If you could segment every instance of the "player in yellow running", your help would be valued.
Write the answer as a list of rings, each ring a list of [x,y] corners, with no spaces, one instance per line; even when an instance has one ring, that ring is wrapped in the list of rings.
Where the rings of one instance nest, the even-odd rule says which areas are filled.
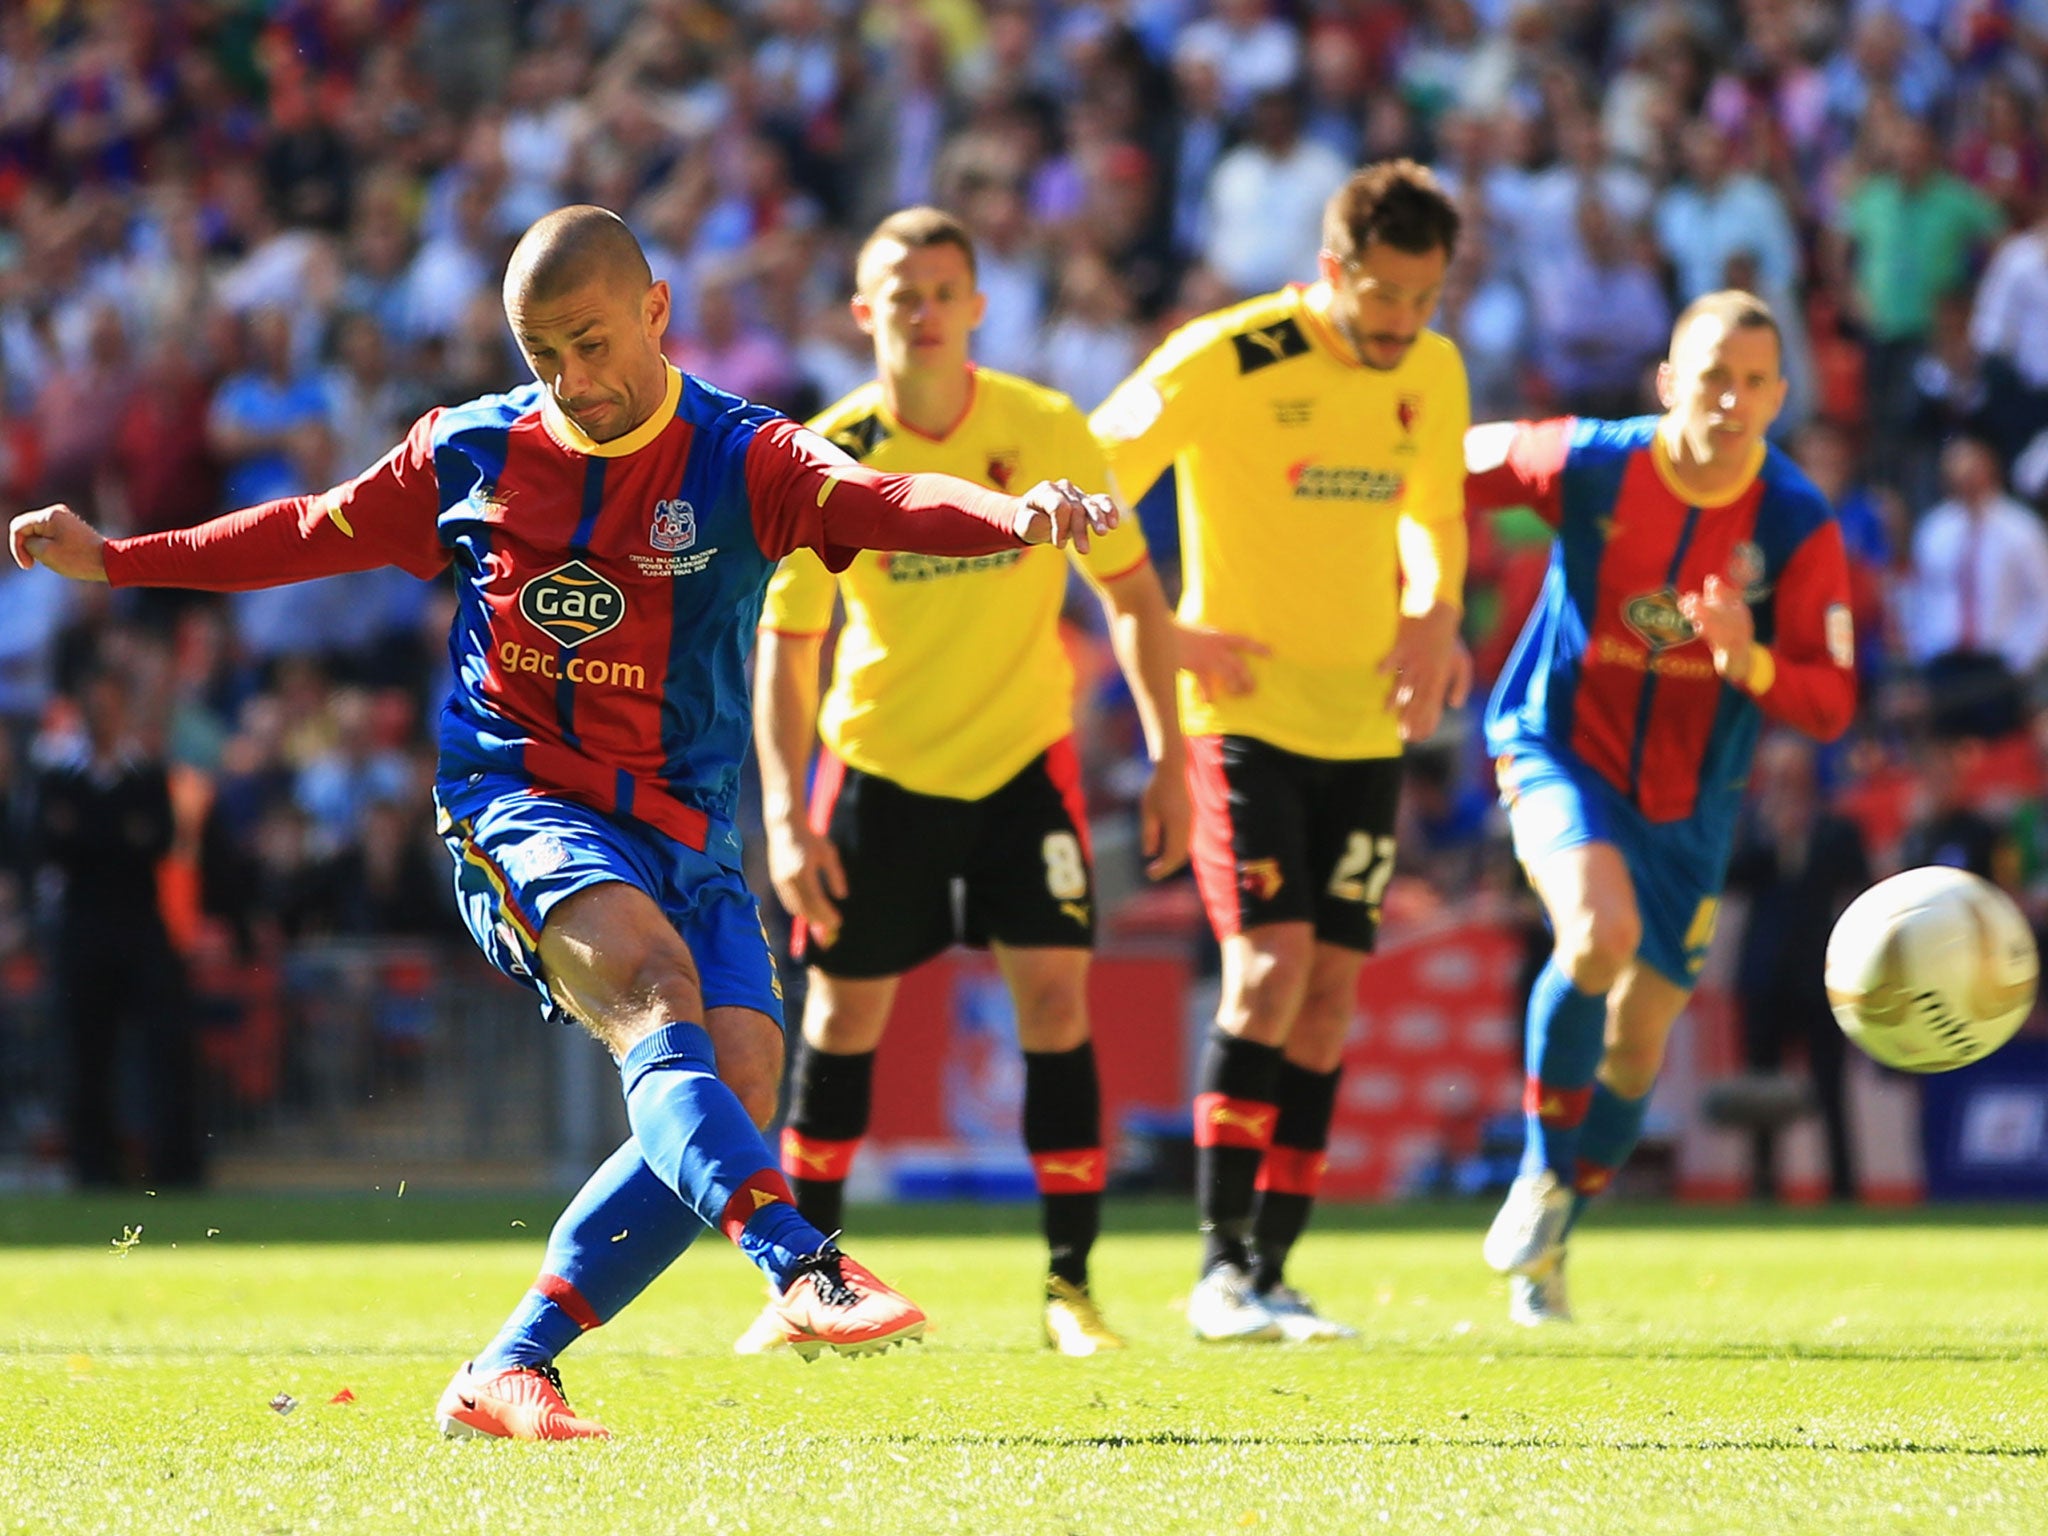
[[[1193,1108],[1204,1256],[1188,1319],[1202,1339],[1332,1339],[1352,1331],[1320,1315],[1282,1274],[1321,1180],[1344,1040],[1392,866],[1402,743],[1432,735],[1445,702],[1462,703],[1470,671],[1457,640],[1466,557],[1462,443],[1470,411],[1464,367],[1452,341],[1427,329],[1458,235],[1459,215],[1427,170],[1398,160],[1360,170],[1327,204],[1318,278],[1194,320],[1166,340],[1092,418],[1123,498],[1135,501],[1170,465],[1176,470],[1183,549],[1181,719],[1192,771],[1195,874],[1223,952],[1223,992]]]
[[[1050,1260],[1044,1321],[1049,1344],[1076,1356],[1121,1347],[1088,1293],[1088,1269],[1106,1171],[1098,1081],[1084,996],[1095,912],[1088,829],[1071,723],[1072,674],[1057,629],[1069,562],[1006,554],[968,559],[862,556],[835,579],[815,557],[784,562],[770,586],[757,656],[756,707],[771,873],[811,975],[781,1161],[802,1212],[829,1232],[840,1227],[843,1184],[868,1123],[873,1061],[903,972],[960,940],[991,945],[1014,998],[1024,1059],[1023,1130],[1041,1193]],[[914,207],[883,220],[859,253],[852,313],[873,339],[878,375],[809,424],[872,469],[943,469],[995,488],[1055,475],[1101,490],[1108,476],[1083,414],[1065,395],[971,364],[968,344],[984,310],[969,233],[941,210]],[[1174,622],[1134,518],[1077,559],[1104,603],[1155,766],[1141,805],[1148,872],[1157,879],[1186,861],[1190,814],[1184,747],[1174,713]],[[820,649],[838,598],[846,607],[829,690],[819,711]],[[743,1353],[777,1346],[783,1327],[772,1306],[737,1344]],[[804,780],[819,736],[825,748],[805,812]],[[954,882],[964,883],[963,921],[955,923]]]

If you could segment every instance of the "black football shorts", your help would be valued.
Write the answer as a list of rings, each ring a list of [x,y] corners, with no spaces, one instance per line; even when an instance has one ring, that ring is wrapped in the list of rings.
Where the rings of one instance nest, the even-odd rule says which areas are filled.
[[[792,942],[797,957],[827,974],[852,979],[897,976],[959,941],[982,947],[992,941],[1019,948],[1092,947],[1094,898],[1090,848],[1077,753],[1070,738],[1054,745],[993,793],[976,801],[921,794],[827,756],[821,763],[812,794],[811,823],[836,846],[847,883],[840,931],[831,946],[821,946],[800,920]]]

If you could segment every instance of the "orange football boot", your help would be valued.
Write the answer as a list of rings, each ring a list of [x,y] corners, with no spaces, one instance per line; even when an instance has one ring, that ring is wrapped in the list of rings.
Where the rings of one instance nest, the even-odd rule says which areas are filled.
[[[921,1309],[829,1244],[803,1261],[786,1289],[770,1303],[757,1328],[770,1312],[780,1318],[787,1334],[788,1346],[808,1362],[828,1348],[842,1355],[870,1355],[923,1336],[927,1320]]]
[[[610,1437],[609,1431],[594,1421],[573,1415],[563,1395],[561,1376],[551,1364],[532,1367],[514,1367],[478,1375],[466,1363],[444,1391],[436,1411],[436,1422],[442,1433],[451,1438],[504,1438],[552,1441]]]

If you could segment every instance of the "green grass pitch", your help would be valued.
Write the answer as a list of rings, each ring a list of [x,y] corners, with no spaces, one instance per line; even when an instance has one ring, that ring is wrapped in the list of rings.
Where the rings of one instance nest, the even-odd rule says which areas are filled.
[[[585,1340],[563,1360],[572,1400],[615,1430],[610,1444],[443,1443],[429,1422],[437,1392],[532,1277],[556,1201],[395,1196],[370,1199],[206,1197],[0,1202],[1,1531],[220,1532],[874,1533],[1719,1532],[2048,1532],[2048,1234],[2036,1212],[1794,1216],[1611,1209],[1588,1224],[1573,1257],[1578,1325],[1532,1335],[1506,1324],[1503,1286],[1478,1266],[1481,1207],[1329,1212],[1297,1255],[1297,1282],[1363,1331],[1355,1345],[1221,1348],[1190,1342],[1177,1312],[1195,1256],[1185,1208],[1112,1203],[1095,1286],[1133,1348],[1099,1361],[1059,1360],[1038,1345],[1031,1209],[856,1211],[848,1248],[921,1300],[937,1324],[929,1344],[868,1361],[735,1358],[728,1347],[759,1304],[758,1282],[724,1243],[707,1238],[616,1324]],[[112,1241],[139,1219],[142,1239],[122,1254]]]

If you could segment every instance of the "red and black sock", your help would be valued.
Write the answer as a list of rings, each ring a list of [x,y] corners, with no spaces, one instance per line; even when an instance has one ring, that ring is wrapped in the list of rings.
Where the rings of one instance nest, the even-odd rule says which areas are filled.
[[[1283,1058],[1279,1048],[1235,1037],[1219,1027],[1212,1030],[1202,1063],[1194,1112],[1198,1203],[1204,1242],[1201,1268],[1204,1275],[1222,1262],[1248,1268],[1255,1179],[1278,1122],[1277,1085]]]
[[[822,1232],[831,1235],[842,1228],[844,1183],[870,1119],[874,1052],[840,1055],[824,1052],[801,1040],[797,1044],[789,1113],[780,1146],[781,1164],[802,1215]]]
[[[1282,1062],[1277,1085],[1278,1115],[1273,1138],[1257,1177],[1258,1200],[1253,1224],[1254,1288],[1262,1293],[1280,1284],[1289,1252],[1304,1230],[1327,1163],[1326,1151],[1341,1069],[1318,1074],[1287,1060]]]
[[[1099,1231],[1102,1192],[1108,1163],[1101,1143],[1099,1078],[1092,1043],[1084,1043],[1071,1051],[1024,1053],[1023,1129],[1041,1196],[1051,1273],[1079,1287],[1087,1284],[1089,1254]]]

